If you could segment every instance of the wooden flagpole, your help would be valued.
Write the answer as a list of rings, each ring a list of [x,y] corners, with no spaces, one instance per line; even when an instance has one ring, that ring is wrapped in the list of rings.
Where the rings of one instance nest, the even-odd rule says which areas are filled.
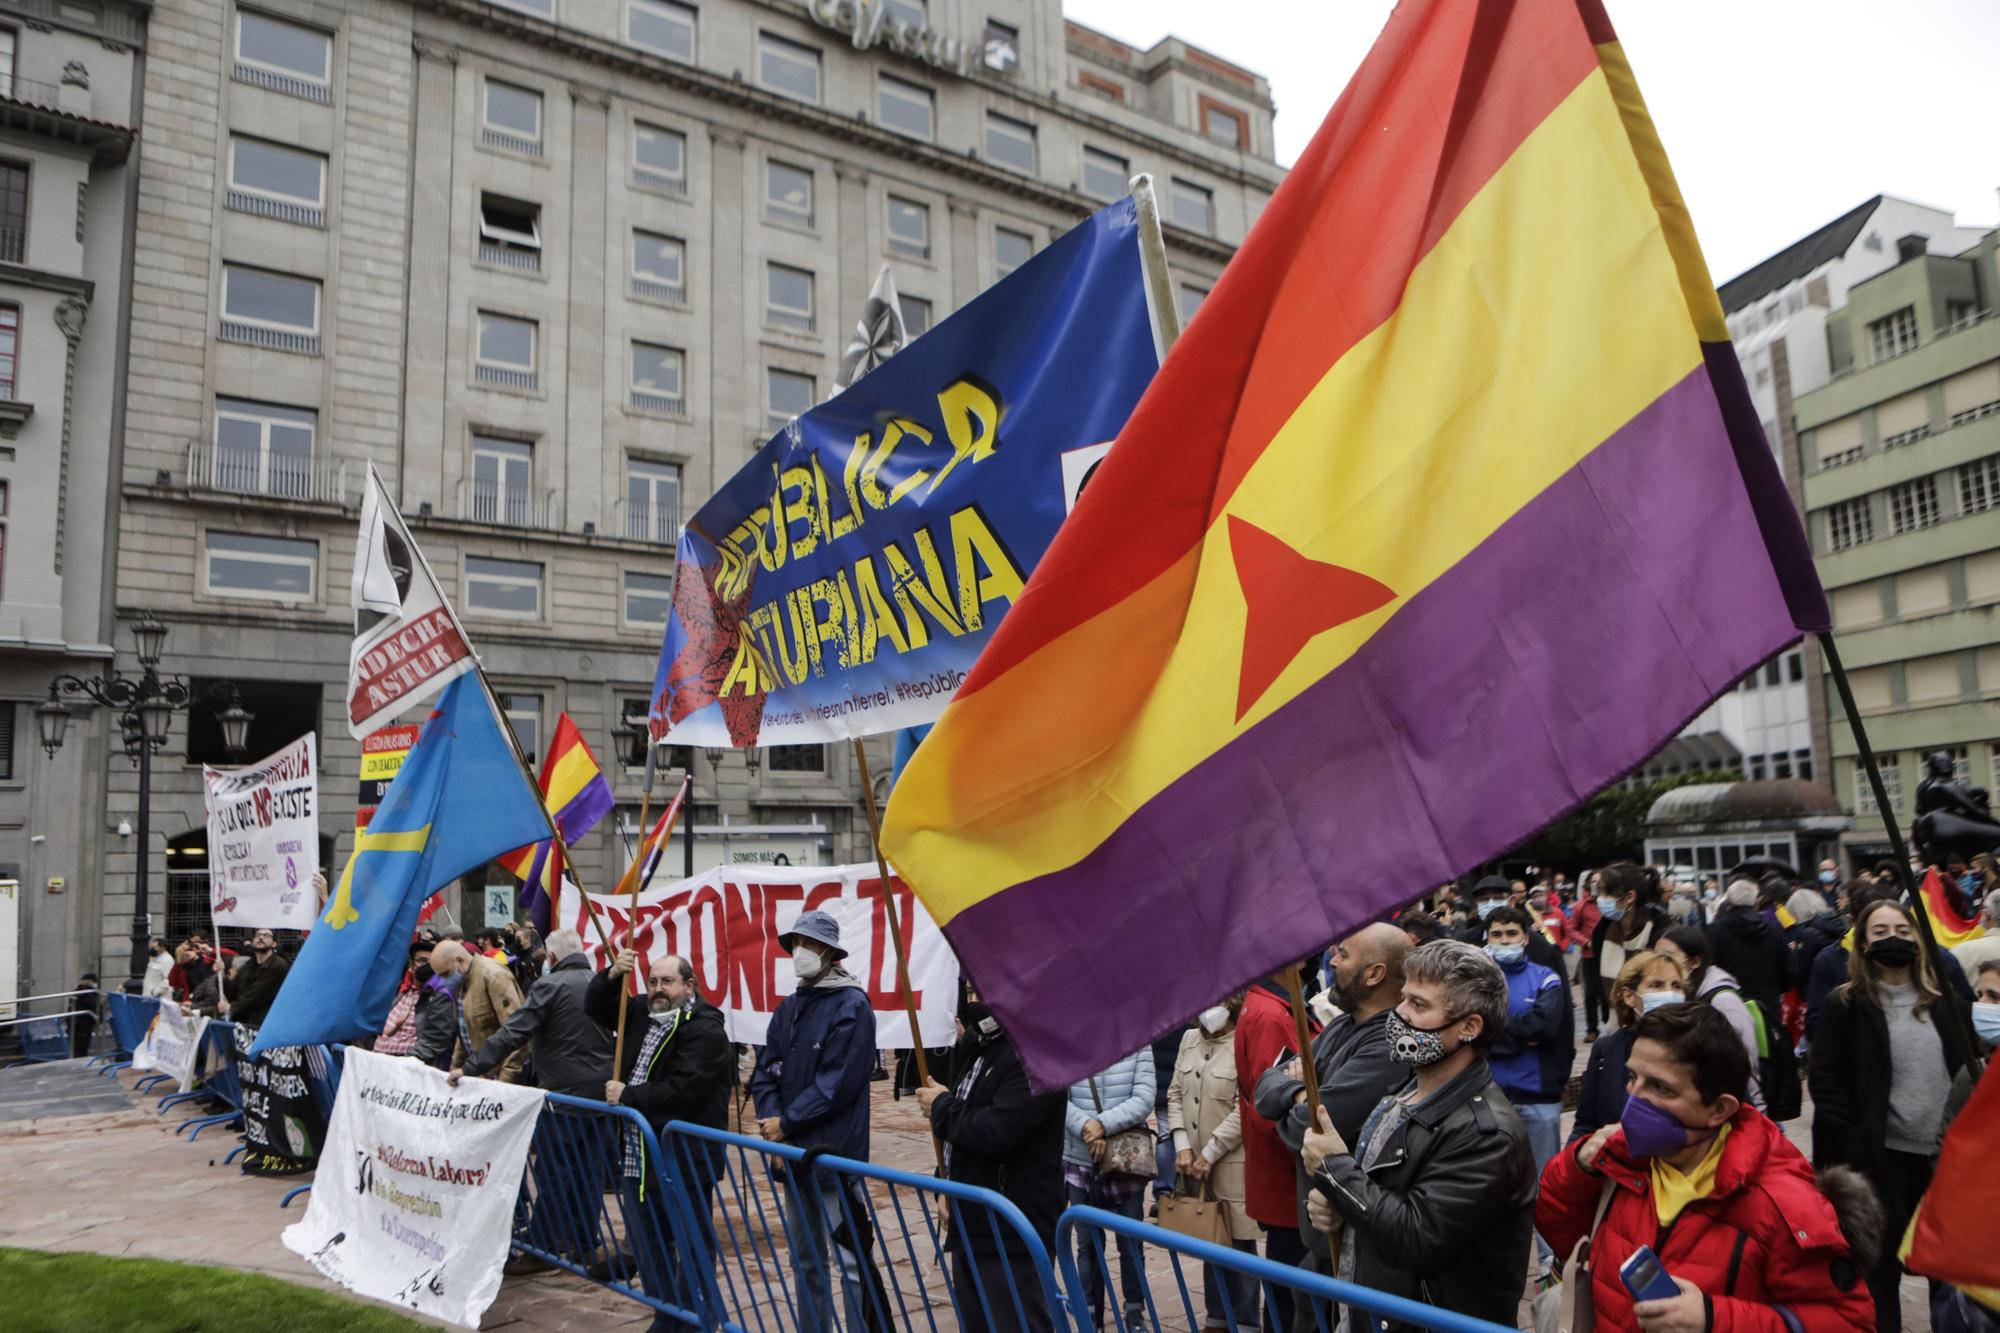
[[[1317,1130],[1322,1105],[1313,1046],[1303,992],[1302,963],[1298,963],[1286,970],[1285,981],[1297,1038],[1302,1081],[1306,1092],[1309,1128]],[[1325,1233],[1331,1255],[1338,1257],[1338,1224]]]
[[[630,948],[644,877],[641,872],[648,855],[649,839],[642,830],[637,855],[625,873],[625,878],[629,883],[629,903],[625,945]],[[614,1049],[614,1072],[623,1069],[622,1057],[629,1004],[620,1003]],[[661,839],[670,835],[689,794],[688,779],[684,778],[681,791],[667,817]],[[654,752],[649,744],[647,769],[648,780],[643,794],[640,825],[643,831],[649,814]],[[638,961],[635,955],[633,972],[636,980]]]

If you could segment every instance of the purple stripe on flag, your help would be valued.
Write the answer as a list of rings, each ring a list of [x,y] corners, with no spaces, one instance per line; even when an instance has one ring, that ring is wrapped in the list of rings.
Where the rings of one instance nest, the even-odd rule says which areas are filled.
[[[614,807],[615,797],[601,773],[588,781],[569,802],[556,813],[556,821],[566,843],[578,841]]]
[[[955,916],[946,931],[978,987],[1017,1041],[1038,1088],[1062,1087],[1097,1071],[1219,997],[1511,848],[1635,766],[1748,670],[1798,637],[1705,366],[1656,400],[1394,615],[1358,654],[1136,810],[1111,837],[1076,865],[1005,890]]]

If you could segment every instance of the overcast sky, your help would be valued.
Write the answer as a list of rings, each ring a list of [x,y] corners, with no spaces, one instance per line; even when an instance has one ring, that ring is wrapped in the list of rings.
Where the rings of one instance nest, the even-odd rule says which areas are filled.
[[[1879,192],[1955,210],[1961,225],[1992,225],[2000,214],[2000,65],[2000,0],[1606,0],[1692,211],[1715,280],[1724,281]],[[1263,74],[1273,85],[1279,162],[1294,161],[1371,45],[1392,7],[1391,0],[1063,0],[1066,15],[1142,48],[1171,33]]]

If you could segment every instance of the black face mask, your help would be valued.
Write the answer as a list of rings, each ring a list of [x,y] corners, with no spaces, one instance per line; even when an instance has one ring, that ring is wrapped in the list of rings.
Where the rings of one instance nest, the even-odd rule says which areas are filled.
[[[1874,941],[1866,946],[1865,953],[1868,960],[1880,967],[1895,968],[1906,968],[1914,965],[1918,956],[1917,947],[1914,941],[1898,937],[1889,937]]]
[[[413,974],[418,984],[425,984],[435,975],[429,963],[425,962],[417,965],[413,970]]]
[[[957,1017],[964,1028],[968,1039],[982,1043],[998,1034],[999,1026],[988,1005],[980,1001],[968,1000],[959,1006]]]

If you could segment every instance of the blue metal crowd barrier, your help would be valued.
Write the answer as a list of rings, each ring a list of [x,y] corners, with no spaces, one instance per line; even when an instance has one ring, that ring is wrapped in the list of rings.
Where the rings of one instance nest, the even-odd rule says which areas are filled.
[[[20,1019],[12,1024],[22,1049],[22,1058],[10,1062],[9,1066],[62,1061],[72,1058],[70,1030],[64,1014]]]
[[[1071,1313],[1079,1329],[1098,1328],[1087,1296],[1092,1291],[1102,1293],[1117,1333],[1158,1333],[1166,1326],[1243,1328],[1258,1325],[1260,1304],[1267,1310],[1304,1306],[1317,1333],[1331,1333],[1338,1325],[1339,1306],[1348,1309],[1350,1327],[1376,1331],[1385,1320],[1444,1333],[1509,1333],[1509,1328],[1262,1258],[1252,1252],[1220,1246],[1095,1207],[1073,1206],[1058,1221],[1059,1258]],[[1113,1286],[1103,1239],[1106,1231],[1119,1239],[1120,1263],[1140,1263],[1145,1307],[1136,1327]],[[1179,1306],[1162,1310],[1150,1283],[1143,1281],[1143,1248],[1149,1246],[1169,1256]],[[1198,1309],[1186,1268],[1200,1265],[1204,1308]],[[1274,1321],[1279,1328],[1302,1326],[1280,1318]]]
[[[596,1281],[675,1320],[711,1328],[712,1292],[700,1290],[697,1277],[710,1267],[706,1249],[688,1239],[689,1216],[680,1190],[667,1178],[659,1140],[643,1117],[630,1109],[550,1092],[536,1127],[516,1209],[514,1248]]]
[[[242,1094],[235,1049],[235,1023],[211,1021],[203,1033],[201,1086],[187,1093],[175,1093],[162,1098],[159,1105],[160,1112],[183,1101],[199,1098],[221,1099],[227,1109],[221,1113],[195,1115],[176,1126],[175,1134],[192,1129],[189,1139],[193,1141],[204,1128],[216,1125],[240,1125],[242,1116]],[[236,1155],[233,1150],[224,1161],[232,1159]]]
[[[144,1040],[161,1002],[158,997],[133,995],[120,992],[110,992],[105,997],[115,1049],[103,1063],[102,1072],[108,1076],[132,1066],[133,1054]]]
[[[938,1333],[942,1314],[966,1330],[1051,1330],[1063,1323],[1063,1304],[1045,1242],[1011,1201],[990,1190],[674,1121],[666,1129],[670,1179],[678,1184],[692,1242],[713,1254],[716,1266],[702,1268],[712,1299],[711,1323],[730,1333],[821,1333],[844,1328],[856,1333]],[[838,1269],[840,1295],[836,1302],[833,1275]]]

